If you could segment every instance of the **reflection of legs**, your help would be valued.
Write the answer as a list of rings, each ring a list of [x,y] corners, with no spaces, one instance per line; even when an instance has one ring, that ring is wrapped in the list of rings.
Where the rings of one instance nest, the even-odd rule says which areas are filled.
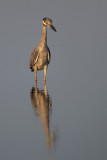
[[[47,70],[47,66],[48,65],[44,66],[44,81],[46,81],[46,76]]]
[[[35,74],[35,81],[37,81],[37,68],[36,67],[34,68]]]

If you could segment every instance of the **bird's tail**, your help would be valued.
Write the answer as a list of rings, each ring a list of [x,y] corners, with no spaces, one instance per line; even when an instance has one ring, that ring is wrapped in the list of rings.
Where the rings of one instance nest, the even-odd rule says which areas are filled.
[[[30,67],[29,67],[31,70],[31,72],[34,72],[34,68]]]

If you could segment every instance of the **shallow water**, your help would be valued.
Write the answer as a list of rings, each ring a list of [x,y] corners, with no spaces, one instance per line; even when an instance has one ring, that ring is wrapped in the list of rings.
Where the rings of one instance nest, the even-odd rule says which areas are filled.
[[[78,1],[71,1],[63,2],[57,1],[51,2],[47,0],[47,4],[41,1],[37,2],[32,0],[28,2],[24,0],[16,2],[11,0],[9,1],[5,0],[0,2],[0,55],[0,160],[25,160],[42,159],[46,160],[50,159],[63,160],[67,159],[78,160],[96,160],[107,159],[107,129],[106,125],[107,119],[106,115],[107,111],[107,47],[106,43],[107,39],[107,34],[106,29],[107,23],[106,19],[107,11],[107,2],[101,3],[93,1],[88,2]],[[48,15],[53,19],[53,23],[57,30],[57,34],[49,29],[48,30],[48,45],[51,51],[51,61],[48,68],[46,85],[44,84],[43,77],[43,71],[37,72],[37,84],[35,84],[35,77],[34,73],[30,72],[29,65],[29,59],[31,51],[34,49],[39,42],[42,30],[41,20],[44,15]]]

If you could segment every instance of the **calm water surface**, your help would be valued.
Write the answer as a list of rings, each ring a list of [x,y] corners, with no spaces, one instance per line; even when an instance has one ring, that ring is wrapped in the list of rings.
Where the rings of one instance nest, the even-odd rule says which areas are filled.
[[[42,160],[40,159],[49,160],[63,160],[67,159],[76,160],[106,160],[107,158],[107,105],[107,27],[107,23],[106,19],[107,15],[107,2],[105,1],[100,2],[96,1],[85,1],[81,0],[73,1],[57,1],[51,2],[46,0],[47,4],[41,1],[37,2],[32,0],[30,1],[21,0],[17,1],[9,0],[1,0],[0,3],[0,160]],[[45,16],[51,17],[53,19],[53,23],[58,32],[56,33],[49,29],[48,30],[48,44],[51,51],[51,62],[49,65],[47,73],[47,81],[44,85],[43,78],[43,73],[41,70],[37,75],[38,81],[35,85],[34,74],[29,71],[29,59],[31,51],[34,49],[39,42],[42,30],[41,19]]]

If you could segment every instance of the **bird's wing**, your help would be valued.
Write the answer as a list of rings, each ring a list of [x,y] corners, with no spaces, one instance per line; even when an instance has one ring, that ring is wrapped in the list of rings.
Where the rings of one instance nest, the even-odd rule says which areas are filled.
[[[49,47],[47,47],[48,51],[48,64],[49,64],[51,57],[51,55]]]
[[[32,71],[34,71],[34,68],[33,68],[36,63],[37,63],[39,55],[39,53],[37,49],[34,49],[31,54],[30,59],[29,66]]]

